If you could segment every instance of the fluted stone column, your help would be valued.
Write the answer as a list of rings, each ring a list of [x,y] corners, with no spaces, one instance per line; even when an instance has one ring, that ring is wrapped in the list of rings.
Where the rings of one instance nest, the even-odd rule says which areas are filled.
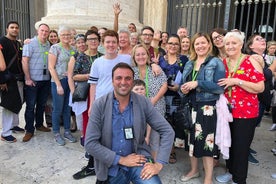
[[[144,25],[149,25],[156,29],[164,31],[166,31],[167,13],[167,8],[168,4],[167,0],[144,0]]]
[[[114,18],[113,7],[114,0],[47,0],[47,12],[46,16],[41,19],[41,21],[37,22],[36,26],[43,22],[48,24],[53,29],[57,29],[59,25],[67,25],[75,29],[79,32],[84,32],[92,26],[102,27],[106,27],[112,30]],[[119,17],[119,29],[126,28],[129,23],[132,22],[134,23],[139,27],[143,26],[139,22],[139,0],[120,0],[119,2],[123,10]]]

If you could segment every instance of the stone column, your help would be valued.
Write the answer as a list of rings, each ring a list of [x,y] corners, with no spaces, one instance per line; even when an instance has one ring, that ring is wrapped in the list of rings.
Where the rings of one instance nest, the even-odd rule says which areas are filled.
[[[37,22],[36,26],[43,22],[48,24],[51,29],[58,29],[58,25],[67,25],[77,30],[77,32],[83,33],[92,26],[102,27],[106,27],[109,29],[113,29],[113,25],[114,17],[113,8],[114,0],[51,0],[47,0],[47,11],[46,16],[41,19],[41,21]],[[129,23],[132,22],[134,23],[139,27],[143,26],[139,22],[139,5],[140,1],[136,0],[120,0],[119,2],[123,10],[119,17],[119,29],[126,28]]]
[[[157,30],[166,31],[167,12],[167,8],[168,4],[167,0],[144,0],[144,25],[148,25],[152,27]]]

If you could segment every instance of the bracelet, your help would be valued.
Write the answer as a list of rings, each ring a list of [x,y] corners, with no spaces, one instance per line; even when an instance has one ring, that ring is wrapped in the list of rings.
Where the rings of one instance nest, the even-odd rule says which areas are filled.
[[[240,80],[239,82],[239,86],[242,86],[243,85],[243,81]]]

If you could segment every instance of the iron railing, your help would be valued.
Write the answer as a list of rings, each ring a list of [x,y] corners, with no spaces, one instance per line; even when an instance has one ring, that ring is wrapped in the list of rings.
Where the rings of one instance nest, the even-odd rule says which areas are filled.
[[[21,39],[23,40],[26,38],[30,38],[31,34],[30,25],[30,19],[29,0],[0,0],[1,19],[0,28],[0,36],[2,36],[6,34],[5,29],[6,31],[6,25],[9,21],[14,20],[18,22],[20,27],[20,31],[19,38],[17,39]]]
[[[168,0],[168,6],[167,31],[170,33],[176,33],[178,27],[183,26],[188,28],[190,35],[192,35],[197,32],[210,32],[213,28],[217,27],[221,27],[227,30],[238,29],[244,32],[248,36],[257,33],[262,35],[268,40],[275,39],[276,17],[276,0]]]

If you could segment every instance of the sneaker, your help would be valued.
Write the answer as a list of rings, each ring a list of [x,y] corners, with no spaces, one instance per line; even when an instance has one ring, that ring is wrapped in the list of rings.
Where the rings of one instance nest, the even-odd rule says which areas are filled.
[[[250,153],[249,152],[248,161],[248,162],[254,165],[258,165],[259,163],[259,161]]]
[[[23,142],[27,142],[33,137],[33,133],[27,132],[26,132],[22,140]]]
[[[276,129],[276,124],[273,124],[269,130],[271,131],[275,131]]]
[[[81,171],[78,172],[73,175],[73,178],[77,180],[80,179],[84,178],[88,176],[91,176],[96,175],[95,170],[94,168],[89,168],[87,165],[85,168],[84,166],[81,170]]]
[[[15,133],[18,132],[22,132],[22,133],[26,131],[24,129],[19,127],[20,126],[14,126],[14,127],[9,130],[11,130]]]
[[[17,141],[17,139],[11,135],[7,136],[1,136],[1,140],[4,141],[9,142],[7,143],[12,143]]]
[[[216,176],[215,179],[220,183],[229,183],[227,182],[231,181],[232,178],[232,174],[231,174],[228,172],[222,175]]]
[[[252,155],[256,156],[257,154],[258,153],[254,150],[250,148],[249,147],[249,151]]]
[[[85,156],[84,157],[86,161],[87,159],[87,162],[90,158],[90,154],[87,152],[85,152]]]
[[[64,134],[64,138],[66,138],[68,140],[70,140],[68,141],[72,143],[77,142],[76,138],[74,137],[73,136],[70,132],[65,132]]]
[[[43,126],[37,127],[36,126],[36,130],[44,132],[50,132],[51,130],[51,129],[46,127],[42,125]]]
[[[274,149],[271,149],[271,152],[276,153],[276,148],[272,148]]]
[[[57,145],[64,146],[65,145],[65,141],[62,136],[58,133],[58,134],[55,135],[55,141],[59,144]]]

